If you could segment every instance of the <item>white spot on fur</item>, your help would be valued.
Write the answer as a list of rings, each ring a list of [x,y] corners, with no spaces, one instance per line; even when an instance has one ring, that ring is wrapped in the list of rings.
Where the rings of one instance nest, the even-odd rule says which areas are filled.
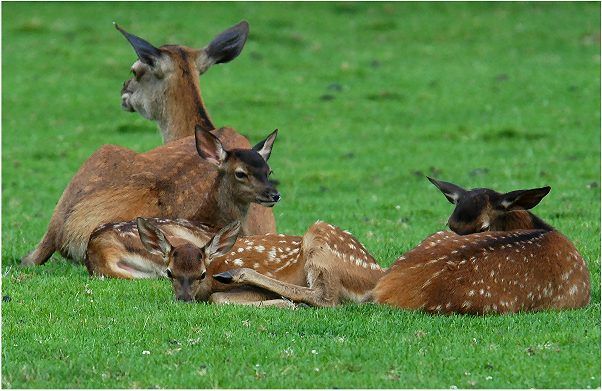
[[[235,259],[234,258],[233,263],[237,266],[243,266],[244,264],[243,260],[239,258]]]

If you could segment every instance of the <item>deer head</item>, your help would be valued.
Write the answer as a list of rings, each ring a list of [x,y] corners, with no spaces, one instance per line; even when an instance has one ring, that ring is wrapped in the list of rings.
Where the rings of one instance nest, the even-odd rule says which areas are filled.
[[[137,222],[139,236],[144,246],[149,252],[162,257],[165,264],[167,277],[171,279],[176,299],[184,301],[193,301],[201,291],[208,289],[206,275],[207,268],[213,259],[227,253],[235,243],[240,227],[240,222],[236,221],[225,227],[212,237],[204,247],[200,248],[190,243],[183,244],[174,247],[159,228],[148,220],[138,217]]]
[[[247,21],[242,21],[214,38],[207,46],[200,50],[178,45],[164,45],[158,48],[143,39],[125,31],[115,23],[116,28],[122,33],[132,46],[138,58],[131,67],[133,77],[125,81],[121,93],[121,104],[124,111],[137,112],[145,118],[158,122],[166,143],[180,137],[169,130],[175,127],[174,122],[183,122],[182,117],[191,117],[190,113],[194,114],[194,120],[206,130],[213,130],[213,126],[202,101],[198,84],[198,76],[208,70],[212,65],[231,61],[240,54],[248,36],[249,28]],[[191,124],[184,123],[180,126],[191,128]]]
[[[535,206],[552,190],[549,186],[533,189],[512,191],[507,193],[499,193],[493,190],[485,188],[478,188],[470,190],[466,190],[457,185],[427,177],[445,196],[449,202],[456,206],[448,221],[449,228],[456,233],[462,235],[486,231],[502,231],[514,229],[552,229],[548,225],[532,214],[527,211]]]
[[[242,204],[253,202],[264,206],[271,207],[281,199],[280,195],[268,178],[272,171],[267,162],[270,156],[272,148],[278,132],[277,129],[266,138],[251,149],[238,149],[226,150],[220,140],[211,133],[197,127],[195,132],[197,152],[200,156],[217,167],[220,175],[220,194],[218,194],[218,202],[232,198]],[[221,204],[223,208],[229,208],[225,204]]]

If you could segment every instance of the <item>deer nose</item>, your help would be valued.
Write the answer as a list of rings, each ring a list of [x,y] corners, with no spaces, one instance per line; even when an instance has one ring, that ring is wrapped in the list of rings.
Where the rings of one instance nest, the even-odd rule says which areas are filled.
[[[121,96],[122,95],[127,92],[129,92],[128,88],[130,83],[132,79],[127,79],[129,80],[124,81],[121,92]]]
[[[177,296],[177,300],[187,302],[191,302],[193,301],[193,297],[190,295],[180,295],[182,296]]]
[[[273,201],[276,202],[278,202],[281,198],[281,196],[279,192],[277,192],[271,196]]]

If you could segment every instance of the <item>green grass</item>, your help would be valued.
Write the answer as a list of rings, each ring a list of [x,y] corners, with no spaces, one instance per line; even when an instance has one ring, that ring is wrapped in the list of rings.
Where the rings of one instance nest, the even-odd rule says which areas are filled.
[[[596,3],[490,3],[486,4],[372,3],[131,3],[3,3],[2,186],[2,295],[11,296],[2,306],[2,386],[7,388],[104,387],[244,387],[489,388],[515,387],[600,388],[600,5]],[[587,308],[573,311],[481,317],[433,316],[372,305],[290,311],[174,303],[168,281],[122,281],[89,279],[84,268],[54,256],[45,266],[21,271],[17,261],[41,239],[59,196],[81,163],[103,143],[113,143],[144,152],[161,143],[155,125],[120,109],[119,90],[135,57],[129,45],[110,23],[114,20],[157,45],[169,42],[202,47],[217,33],[244,18],[251,23],[251,36],[241,56],[230,64],[217,66],[201,78],[202,95],[216,124],[232,126],[256,141],[278,126],[281,131],[270,160],[284,198],[275,211],[280,232],[300,234],[318,218],[352,231],[385,266],[429,234],[442,228],[452,207],[423,176],[427,174],[468,187],[489,187],[502,191],[547,185],[553,189],[535,212],[572,239],[587,261],[592,276],[592,302]]]

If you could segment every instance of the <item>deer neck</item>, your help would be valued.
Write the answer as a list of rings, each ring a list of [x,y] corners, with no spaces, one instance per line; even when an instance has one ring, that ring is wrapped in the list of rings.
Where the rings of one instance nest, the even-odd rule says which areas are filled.
[[[164,143],[166,143],[186,137],[194,135],[195,127],[197,124],[204,130],[210,131],[215,128],[209,116],[201,96],[201,92],[199,86],[199,78],[195,69],[189,66],[188,69],[181,68],[173,75],[165,94],[166,99],[161,118],[158,122],[163,138]]]
[[[249,207],[250,206],[248,201],[241,200],[237,195],[234,187],[225,177],[224,173],[220,172],[217,177],[211,192],[213,199],[214,210],[215,212],[213,220],[215,223],[216,227],[220,228],[237,220],[243,225],[245,224]]]
[[[496,221],[493,228],[500,231],[508,231],[522,229],[540,229],[548,231],[553,230],[553,227],[544,222],[543,220],[526,210],[515,210],[502,214]]]

